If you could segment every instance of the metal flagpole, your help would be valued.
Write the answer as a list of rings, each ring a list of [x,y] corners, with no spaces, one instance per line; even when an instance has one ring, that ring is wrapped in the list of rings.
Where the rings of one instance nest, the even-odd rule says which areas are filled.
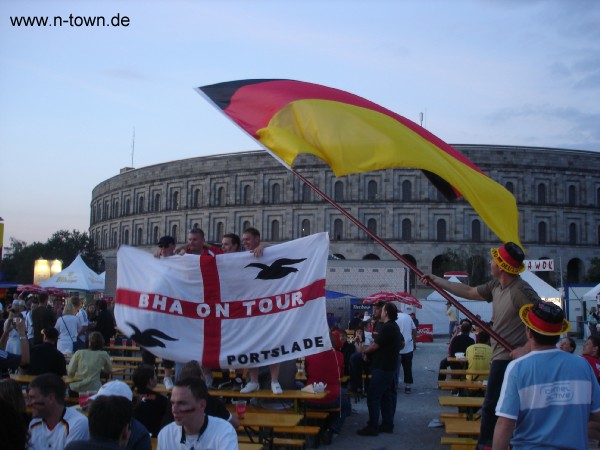
[[[370,237],[416,274],[420,279],[426,275],[421,271],[408,260],[370,230],[356,218],[323,192],[315,185],[293,168],[290,167],[291,172],[300,179],[332,206],[339,211]],[[513,348],[509,344],[486,324],[472,313],[444,290],[429,280],[429,286],[439,293],[445,299],[457,308],[461,312],[490,335],[495,340],[507,350],[512,352]]]

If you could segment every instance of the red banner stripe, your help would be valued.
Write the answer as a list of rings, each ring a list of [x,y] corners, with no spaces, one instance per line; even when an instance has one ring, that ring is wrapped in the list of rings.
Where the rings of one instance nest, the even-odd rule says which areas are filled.
[[[204,340],[202,361],[205,367],[219,367],[219,357],[221,350],[221,320],[215,316],[204,322]],[[221,293],[216,258],[212,257],[202,256],[200,259],[200,265],[204,287],[204,297],[205,303],[213,309],[220,303]]]
[[[299,290],[280,294],[273,296],[267,296],[256,299],[230,301],[214,303],[200,302],[178,299],[158,294],[147,293],[121,288],[117,290],[116,303],[128,307],[181,317],[199,319],[233,320],[274,314],[301,307],[308,302],[316,300],[325,296],[325,281],[323,278]]]

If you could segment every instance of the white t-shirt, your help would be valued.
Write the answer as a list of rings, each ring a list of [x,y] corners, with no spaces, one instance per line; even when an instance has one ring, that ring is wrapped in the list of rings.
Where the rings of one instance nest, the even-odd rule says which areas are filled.
[[[58,318],[55,327],[59,332],[59,336],[57,342],[57,348],[64,354],[73,354],[73,344],[77,339],[79,327],[79,319],[73,315],[65,315]]]
[[[193,437],[193,442],[190,441],[190,436],[185,436],[185,443],[181,442],[184,435],[182,427],[173,422],[165,426],[159,433],[157,450],[182,450],[189,449],[193,446],[196,449],[209,450],[238,450],[238,443],[236,431],[230,423],[220,418],[212,416],[206,416],[208,420],[208,425],[202,434]]]
[[[82,307],[78,312],[76,316],[78,318],[79,322],[79,328],[80,330],[85,327],[89,327],[89,322],[87,313]],[[87,333],[85,333],[78,337],[81,341],[85,342],[86,334]]]
[[[403,336],[405,341],[405,345],[402,350],[400,350],[399,354],[406,354],[412,352],[414,349],[414,345],[412,329],[417,329],[411,317],[407,314],[399,311],[396,322]]]
[[[30,437],[29,450],[40,450],[44,449],[53,450],[61,450],[69,443],[76,440],[89,440],[88,421],[87,417],[72,408],[66,408],[65,413],[57,425],[50,431],[45,422],[39,418],[32,419],[29,426]]]

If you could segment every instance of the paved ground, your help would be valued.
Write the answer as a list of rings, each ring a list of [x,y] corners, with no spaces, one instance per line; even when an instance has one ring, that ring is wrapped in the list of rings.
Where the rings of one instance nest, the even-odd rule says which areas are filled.
[[[437,390],[437,374],[440,360],[447,354],[447,339],[440,337],[433,343],[419,343],[413,359],[413,375],[415,383],[413,387],[413,392],[410,396],[399,391],[395,421],[395,429],[393,434],[381,434],[376,437],[364,437],[356,435],[356,430],[365,426],[368,418],[366,399],[357,404],[353,402],[354,414],[346,420],[341,434],[335,437],[330,446],[321,446],[320,448],[352,450],[438,449],[449,448],[440,445],[440,439],[444,432],[443,428],[429,428],[428,424],[434,419],[438,418],[442,410],[453,411],[439,406],[437,398],[441,395],[449,395],[448,391]],[[583,341],[578,338],[577,343],[576,354],[581,354]]]
[[[335,437],[331,445],[319,447],[325,448],[351,450],[416,449],[441,449],[440,438],[443,434],[443,428],[429,428],[428,424],[434,419],[438,418],[442,409],[438,403],[438,396],[444,392],[437,389],[437,373],[440,360],[446,355],[447,349],[446,339],[440,337],[435,343],[419,343],[413,359],[413,375],[414,381],[413,392],[410,396],[399,391],[395,421],[395,430],[393,434],[381,434],[376,437],[364,437],[356,435],[356,430],[364,427],[368,418],[366,400],[353,404],[354,413],[346,421],[341,434]]]

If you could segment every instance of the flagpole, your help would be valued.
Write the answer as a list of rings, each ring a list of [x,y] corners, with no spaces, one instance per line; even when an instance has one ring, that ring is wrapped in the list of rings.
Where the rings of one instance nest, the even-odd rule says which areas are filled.
[[[408,260],[370,230],[361,222],[301,174],[293,168],[289,167],[289,170],[297,177],[306,184],[332,206],[339,211],[353,223],[375,241],[383,247],[397,259],[405,265],[411,270],[421,279],[426,275],[421,271]],[[511,345],[501,337],[485,323],[471,312],[443,289],[438,286],[429,278],[429,286],[440,294],[445,299],[453,305],[473,322],[485,331],[495,340],[507,350],[512,351],[513,349]]]

